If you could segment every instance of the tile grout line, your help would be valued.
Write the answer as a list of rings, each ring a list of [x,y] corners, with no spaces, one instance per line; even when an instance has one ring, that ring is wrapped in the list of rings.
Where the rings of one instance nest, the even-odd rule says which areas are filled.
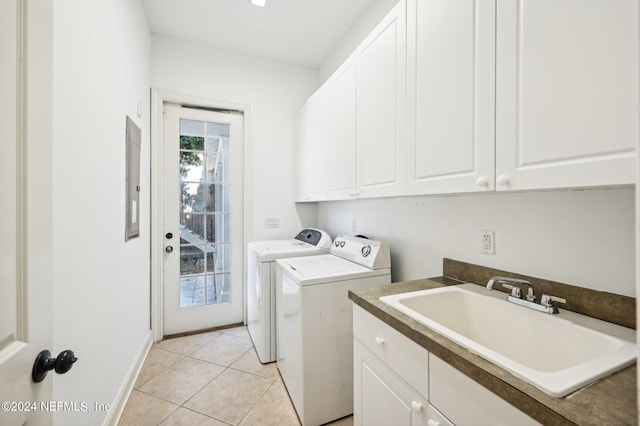
[[[258,374],[240,369],[231,367],[236,362],[250,351],[253,350],[253,345],[226,366],[215,363],[190,356],[185,354],[185,358],[189,358],[195,360],[209,363],[223,368],[223,370],[219,373],[181,404],[180,404],[179,408],[184,408],[195,413],[197,413],[229,425],[233,425],[221,419],[184,406],[188,403],[188,402],[198,395],[201,391],[227,370],[232,370],[258,377],[272,381],[268,388],[267,388],[247,412],[235,425],[239,425],[251,412],[268,391],[275,384],[276,380],[271,378],[262,376]],[[195,349],[191,354],[195,353],[199,349]],[[238,337],[228,332],[227,334]],[[206,344],[199,348],[206,346]]]
[[[237,371],[266,379],[268,378],[249,372],[214,363],[196,358],[191,357],[188,355],[181,354],[183,357],[170,366],[171,367],[178,363],[186,358],[209,363],[223,368],[220,372],[183,402],[179,404],[156,395],[147,392],[140,389],[134,389],[141,393],[153,398],[163,401],[176,406],[174,410],[156,424],[159,426],[181,408],[183,408],[190,411],[229,425],[234,425],[218,418],[187,407],[185,405],[207,386],[227,370],[229,369]],[[267,389],[253,405],[237,424],[239,424],[253,409],[257,403],[275,383],[274,379]],[[246,354],[246,353],[253,348],[249,348],[240,356],[234,360],[231,364]],[[161,372],[145,383],[147,383],[162,374]],[[175,352],[167,351],[173,353]]]
[[[169,368],[176,366],[176,365],[187,357],[186,355],[173,352],[164,350],[164,352],[168,352],[168,353],[176,355],[180,355],[180,358],[175,361],[159,372],[154,374],[154,375],[144,382],[143,382],[136,386],[134,384],[134,389],[132,390],[138,390],[145,385],[156,378]],[[143,367],[147,360],[149,355],[147,355],[147,359],[144,360]],[[137,382],[137,377],[136,380]]]
[[[196,414],[205,416],[206,417],[225,424],[225,425],[234,426],[233,424],[228,422],[209,415],[192,409],[188,407],[181,406],[180,408],[182,408]]]
[[[227,370],[232,370],[248,374],[268,380],[272,380],[272,382],[262,394],[256,401],[242,418],[240,418],[236,425],[240,425],[245,418],[250,414],[258,403],[265,395],[268,391],[274,384],[275,380],[250,372],[243,370],[231,367],[231,366],[250,351],[254,349],[253,342],[249,348],[238,357],[225,368],[217,377],[222,374]],[[193,398],[197,393],[192,396]],[[220,419],[215,418],[219,421]],[[230,335],[234,334],[228,333]]]
[[[236,425],[239,425],[248,417],[258,404],[265,396],[270,389],[274,386],[277,380],[277,379],[272,381],[272,382],[262,394],[251,407],[247,412],[239,421]]]
[[[264,399],[269,392],[275,389],[280,380],[283,384],[281,373],[276,370],[277,375],[269,374],[268,370],[261,374],[257,371],[264,371],[253,367],[252,361],[247,360],[248,364],[245,369],[240,366],[232,366],[254,349],[253,341],[247,336],[246,325],[242,334],[239,330],[235,333],[221,330],[209,340],[200,344],[188,353],[182,352],[162,347],[158,343],[152,346],[154,350],[158,350],[165,354],[179,357],[173,362],[156,373],[133,389],[141,394],[172,405],[174,409],[157,423],[158,426],[174,415],[182,408],[188,411],[222,423],[226,425],[238,425],[245,421],[249,416]],[[266,380],[269,384],[259,397],[242,416],[234,424],[229,422],[185,406],[208,386],[228,370],[233,371]],[[169,370],[177,370],[178,364],[188,359],[195,361],[204,362],[221,368],[222,370],[180,404],[142,390],[142,387]],[[236,357],[229,361],[227,366],[193,356],[196,352],[220,338],[223,335],[239,339],[250,343],[249,347]],[[293,405],[287,392],[287,397],[291,405]],[[148,362],[149,354],[144,362]],[[246,371],[253,368],[255,371]],[[299,425],[299,419],[295,413]]]

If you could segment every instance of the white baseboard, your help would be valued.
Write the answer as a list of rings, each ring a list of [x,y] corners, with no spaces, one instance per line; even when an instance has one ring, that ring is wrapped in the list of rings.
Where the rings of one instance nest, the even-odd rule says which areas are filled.
[[[118,424],[130,395],[134,388],[135,383],[150,349],[152,344],[152,335],[151,330],[149,330],[119,390],[115,397],[110,410],[104,420],[103,426],[115,426]]]

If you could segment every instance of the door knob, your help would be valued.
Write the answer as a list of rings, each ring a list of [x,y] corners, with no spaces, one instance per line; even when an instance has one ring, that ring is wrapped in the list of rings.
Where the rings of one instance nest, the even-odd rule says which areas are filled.
[[[43,350],[37,356],[32,369],[32,380],[36,383],[41,382],[46,376],[49,370],[55,369],[55,372],[59,374],[63,374],[69,371],[73,365],[78,359],[72,350],[65,350],[60,353],[57,358],[52,358],[49,350]]]
[[[167,246],[165,249],[166,252],[168,253],[172,253],[173,249],[173,247],[171,246]]]

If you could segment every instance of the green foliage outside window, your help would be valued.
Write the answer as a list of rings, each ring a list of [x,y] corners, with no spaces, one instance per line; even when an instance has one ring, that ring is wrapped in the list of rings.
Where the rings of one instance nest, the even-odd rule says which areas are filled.
[[[202,165],[202,160],[200,154],[204,149],[204,137],[188,136],[180,135],[180,173],[183,174],[188,171],[189,167],[200,166]],[[192,151],[201,151],[199,152],[194,152]]]

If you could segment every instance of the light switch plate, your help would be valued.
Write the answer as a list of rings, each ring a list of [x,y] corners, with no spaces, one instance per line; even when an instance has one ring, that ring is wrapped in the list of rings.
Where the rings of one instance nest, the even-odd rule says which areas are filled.
[[[266,217],[265,220],[264,227],[266,228],[275,229],[280,227],[280,219],[277,217]]]

